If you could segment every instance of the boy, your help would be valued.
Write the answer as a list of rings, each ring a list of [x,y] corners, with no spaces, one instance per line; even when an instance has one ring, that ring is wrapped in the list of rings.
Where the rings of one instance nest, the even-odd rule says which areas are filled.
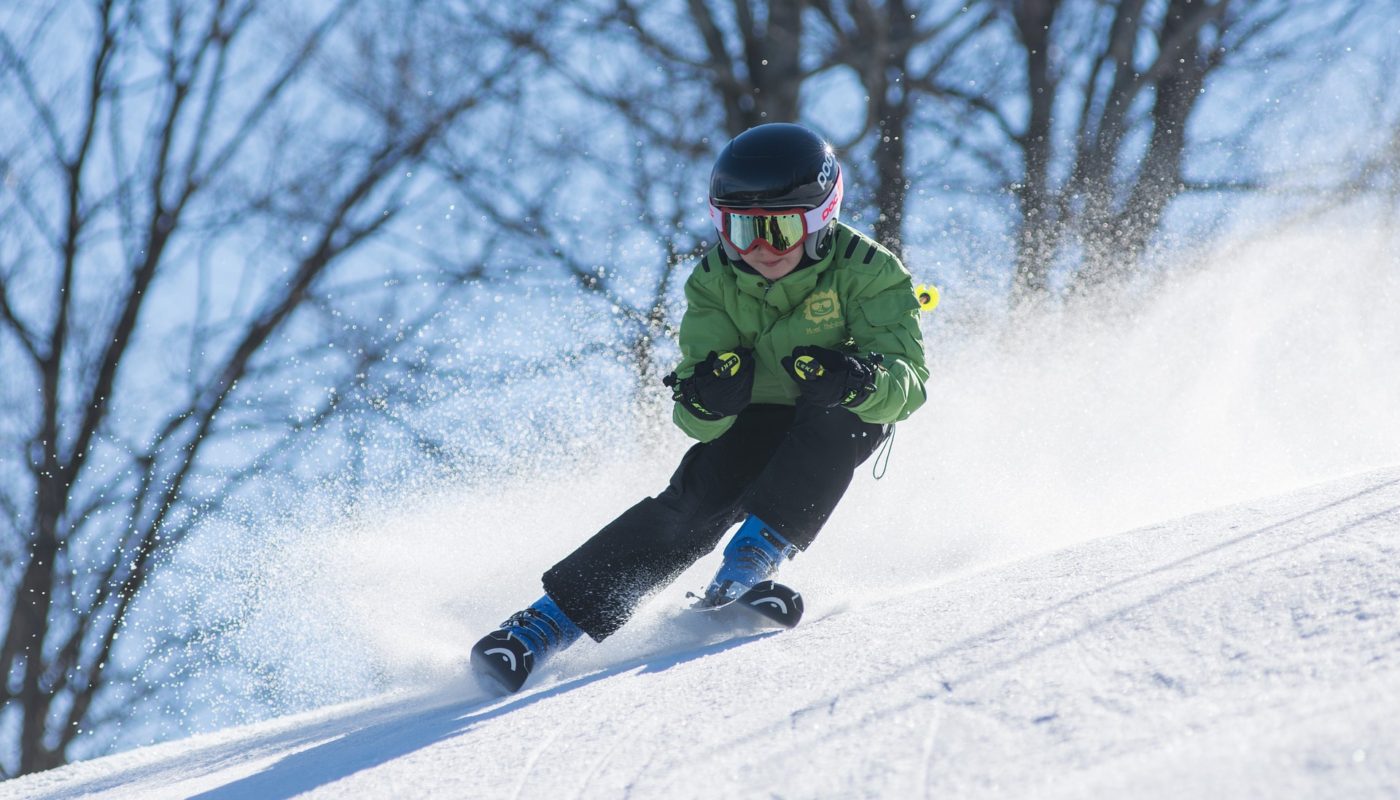
[[[732,140],[720,153],[710,178],[710,215],[721,237],[685,284],[687,307],[680,328],[681,363],[666,381],[673,391],[675,424],[699,442],[687,452],[664,492],[634,505],[543,575],[545,595],[478,642],[471,653],[476,670],[508,691],[518,690],[534,666],[586,634],[599,642],[620,628],[643,599],[713,549],[733,523],[743,522],[723,552],[723,562],[699,604],[722,606],[776,573],[781,564],[809,547],[847,488],[855,470],[889,434],[891,426],[924,404],[927,374],[912,279],[894,255],[838,219],[843,192],[843,173],[830,145],[807,127],[775,122],[752,128]]]

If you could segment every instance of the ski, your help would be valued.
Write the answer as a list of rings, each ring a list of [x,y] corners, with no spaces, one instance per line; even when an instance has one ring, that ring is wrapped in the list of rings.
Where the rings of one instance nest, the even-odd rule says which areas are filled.
[[[726,618],[737,613],[747,617],[750,612],[781,628],[790,629],[799,624],[804,608],[803,599],[797,591],[783,584],[768,580],[757,584],[729,602],[717,604],[707,604],[702,601],[691,606],[694,611]]]
[[[494,693],[503,695],[518,692],[534,667],[534,654],[525,642],[504,630],[492,631],[472,648],[470,656],[472,667]]]

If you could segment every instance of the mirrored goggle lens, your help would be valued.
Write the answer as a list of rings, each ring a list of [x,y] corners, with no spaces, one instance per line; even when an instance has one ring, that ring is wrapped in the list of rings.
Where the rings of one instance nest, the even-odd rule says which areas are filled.
[[[802,213],[767,215],[753,215],[725,211],[725,230],[731,244],[742,253],[747,253],[761,241],[768,243],[774,250],[781,252],[790,250],[802,243],[805,233]]]

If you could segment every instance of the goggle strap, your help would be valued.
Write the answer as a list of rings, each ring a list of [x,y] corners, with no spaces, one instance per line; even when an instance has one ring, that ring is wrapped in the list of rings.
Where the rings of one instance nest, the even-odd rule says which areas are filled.
[[[838,218],[843,196],[843,175],[838,171],[836,183],[827,199],[822,205],[804,212],[804,219],[808,235],[821,230],[832,220]]]

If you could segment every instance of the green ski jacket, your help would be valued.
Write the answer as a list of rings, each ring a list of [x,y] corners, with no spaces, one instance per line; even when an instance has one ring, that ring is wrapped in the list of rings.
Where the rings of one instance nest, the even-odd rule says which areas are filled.
[[[793,405],[800,393],[794,379],[782,369],[781,360],[799,346],[814,345],[864,355],[877,352],[885,357],[877,373],[875,392],[850,410],[869,423],[892,423],[905,419],[926,401],[924,385],[928,375],[911,275],[894,255],[872,239],[839,221],[826,257],[775,282],[736,268],[716,245],[699,263],[684,286],[687,305],[679,332],[682,361],[675,371],[680,378],[688,378],[711,351],[722,352],[739,347],[753,348],[756,371],[751,402]],[[677,402],[672,419],[688,435],[703,442],[717,438],[733,424],[734,416],[712,421],[700,420]]]

